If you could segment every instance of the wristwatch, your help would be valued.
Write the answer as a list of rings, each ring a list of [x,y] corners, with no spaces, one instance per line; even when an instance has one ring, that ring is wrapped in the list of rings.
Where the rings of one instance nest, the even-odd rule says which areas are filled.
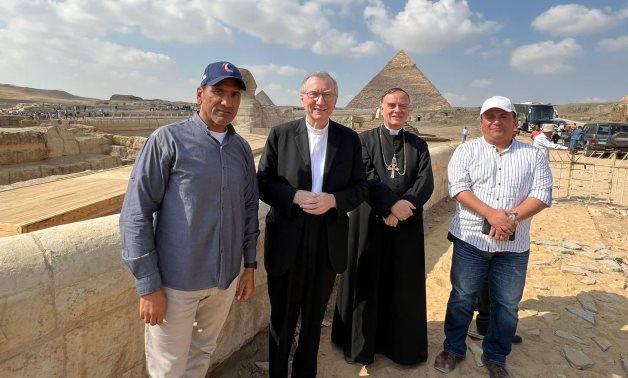
[[[257,261],[253,261],[255,262],[247,262],[249,263],[245,262],[244,264],[244,268],[250,268],[257,269]]]
[[[514,221],[515,223],[519,223],[518,222],[517,214],[515,213],[509,213],[507,216],[509,220]]]

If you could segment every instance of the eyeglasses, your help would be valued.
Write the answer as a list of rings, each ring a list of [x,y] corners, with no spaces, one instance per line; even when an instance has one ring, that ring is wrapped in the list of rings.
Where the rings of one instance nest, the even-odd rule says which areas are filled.
[[[306,95],[309,99],[317,101],[321,95],[324,101],[328,101],[336,97],[336,94],[332,92],[321,92],[312,91],[303,93],[305,95]]]

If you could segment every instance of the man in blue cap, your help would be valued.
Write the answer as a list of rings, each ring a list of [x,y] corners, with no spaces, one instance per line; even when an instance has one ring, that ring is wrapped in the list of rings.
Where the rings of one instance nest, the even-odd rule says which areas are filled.
[[[231,123],[237,114],[245,84],[237,67],[227,61],[208,64],[197,91],[198,110],[191,118],[158,128],[147,140],[135,163],[120,216],[120,229],[123,258],[135,277],[137,290],[140,297],[140,317],[146,323],[145,344],[148,374],[153,377],[205,376],[221,329],[226,319],[234,297],[240,301],[247,301],[253,293],[257,237],[259,233],[258,216],[258,190],[253,156],[249,144],[236,133]],[[244,259],[244,272],[238,277]]]

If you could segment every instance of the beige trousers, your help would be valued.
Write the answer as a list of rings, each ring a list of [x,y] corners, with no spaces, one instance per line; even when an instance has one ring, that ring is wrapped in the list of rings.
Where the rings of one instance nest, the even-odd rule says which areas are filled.
[[[218,337],[228,315],[237,287],[238,279],[237,276],[226,290],[214,288],[196,291],[182,291],[165,288],[166,296],[168,300],[164,324],[154,326],[146,325],[145,330],[145,347],[148,373],[150,377],[157,378],[192,377],[205,377],[210,364],[210,358],[215,349]]]

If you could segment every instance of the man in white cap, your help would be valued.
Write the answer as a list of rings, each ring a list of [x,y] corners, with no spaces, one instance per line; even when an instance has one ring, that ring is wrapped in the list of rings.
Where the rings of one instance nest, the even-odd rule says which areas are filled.
[[[548,149],[567,150],[568,147],[553,143],[550,139],[553,134],[555,130],[554,124],[548,123],[542,124],[542,134],[539,135],[534,139],[533,146],[543,150],[544,150],[548,156],[549,152]]]
[[[467,331],[473,316],[474,306],[478,293],[487,278],[491,305],[489,327],[483,342],[483,359],[491,377],[510,377],[505,367],[507,356],[510,352],[518,321],[518,304],[522,298],[529,255],[531,217],[551,204],[552,178],[546,155],[543,151],[513,139],[512,131],[517,121],[516,111],[510,100],[501,96],[495,96],[486,100],[481,108],[480,119],[483,137],[458,146],[449,162],[448,173],[450,195],[457,200],[457,211],[450,224],[448,238],[454,243],[450,278],[452,287],[447,307],[444,328],[445,333],[444,350],[436,357],[434,365],[437,370],[449,374],[465,356]]]

